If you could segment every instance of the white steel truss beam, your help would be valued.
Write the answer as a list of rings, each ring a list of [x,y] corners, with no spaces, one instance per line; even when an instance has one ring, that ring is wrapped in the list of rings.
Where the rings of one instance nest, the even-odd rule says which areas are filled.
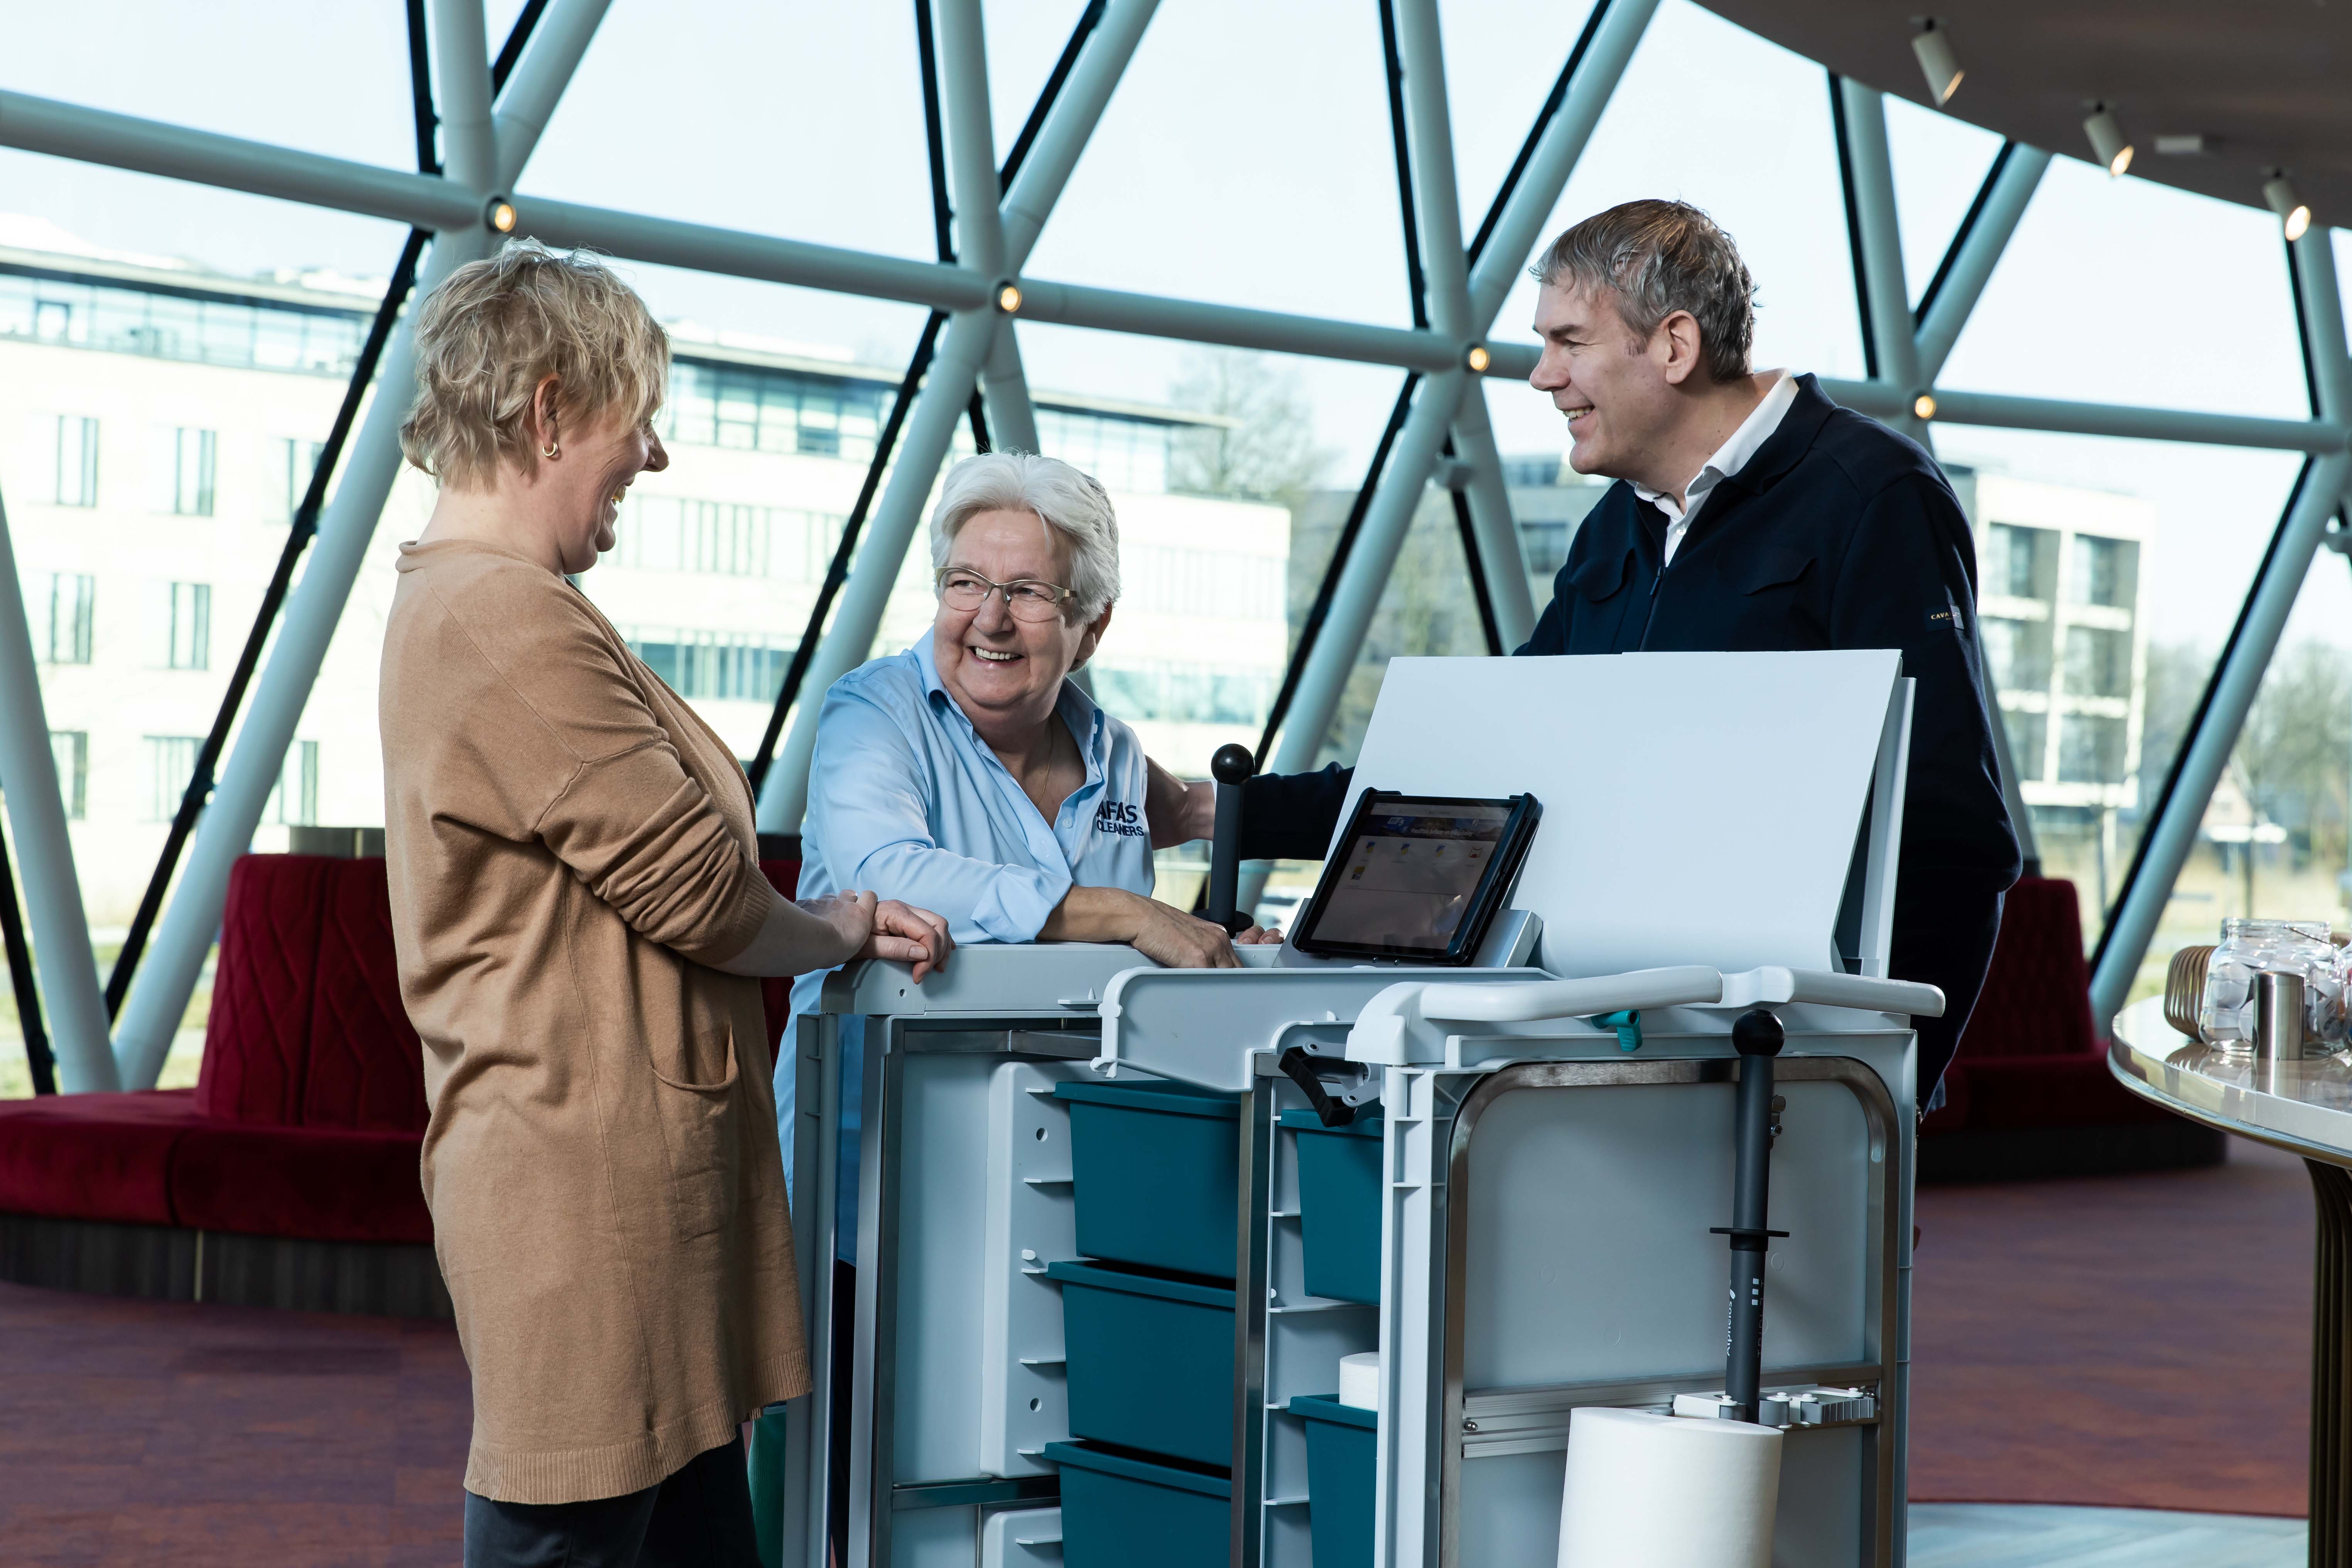
[[[478,195],[451,181],[13,92],[0,92],[0,145],[392,220],[426,230],[462,226],[478,219],[482,206]]]
[[[1005,243],[999,208],[1003,200],[989,100],[989,81],[980,0],[937,0],[943,128],[959,263],[990,280],[1007,276]],[[1000,449],[1030,452],[1039,449],[1036,425],[1012,321],[1000,322],[982,372],[992,445]]]
[[[610,5],[610,0],[557,0],[539,20],[496,105],[493,120],[497,168],[495,193],[508,193],[535,149],[566,87],[571,82]]]
[[[493,142],[492,89],[482,0],[433,0],[431,30],[444,168],[446,177],[486,197],[495,184],[499,162]]]
[[[1483,335],[1489,321],[1475,315],[1462,232],[1441,30],[1435,0],[1401,0],[1397,13],[1407,129],[1407,156],[1412,177],[1431,321],[1440,336],[1460,343]],[[1480,384],[1465,377],[1452,428],[1456,456],[1468,466],[1471,481],[1466,496],[1475,549],[1499,640],[1507,650],[1527,639],[1536,620],[1524,558]]]
[[[2013,144],[1983,206],[1954,256],[1952,265],[1914,333],[1916,375],[1923,385],[1934,384],[2015,231],[2050,163],[2051,153],[2024,144]]]
[[[1467,280],[1468,313],[1454,320],[1458,335],[1433,334],[1452,346],[1446,365],[1420,388],[1335,587],[1327,617],[1300,676],[1274,762],[1276,771],[1299,773],[1314,765],[1445,437],[1460,419],[1465,393],[1477,391],[1465,366],[1473,340],[1483,338],[1559,197],[1577,158],[1656,9],[1657,0],[1612,0],[1585,58],[1499,220],[1475,274]],[[1407,87],[1407,132],[1425,255],[1440,248],[1431,220],[1447,235],[1455,258],[1462,251],[1448,135],[1439,131],[1444,107],[1442,44],[1433,0],[1409,0],[1401,9],[1399,41]],[[1433,190],[1443,190],[1448,213],[1433,212]],[[1448,154],[1444,172],[1432,179],[1440,150]],[[1489,570],[1490,592],[1501,574]]]
[[[2251,589],[2240,626],[2222,656],[2202,720],[2184,740],[2178,775],[2154,822],[2146,828],[2147,846],[2117,908],[2090,984],[2094,1023],[2104,1032],[2127,1000],[2203,818],[2330,521],[2352,489],[2352,456],[2339,451],[2315,463]],[[2303,334],[2323,417],[2338,422],[2352,415],[2352,355],[2348,355],[2330,231],[2314,227],[2293,245],[2293,259],[2301,285]]]
[[[431,230],[478,222],[482,202],[454,182],[11,92],[0,92],[0,144],[389,219]],[[514,197],[522,231],[558,246],[587,245],[650,263],[960,310],[988,303],[992,281],[970,269],[525,195]],[[1460,363],[1458,347],[1438,334],[1019,278],[1023,317],[1108,331],[1433,372]],[[2345,450],[2352,427],[2336,419],[2297,421],[1937,390],[1936,419],[1955,424],[2325,453]],[[1003,205],[1008,263],[1017,269],[1076,157],[1047,128]],[[1474,310],[1497,310],[1549,208],[1529,202],[1507,211],[1471,281]],[[1116,78],[1108,58],[1132,46],[1154,7],[1150,0],[1112,5],[1064,95],[1066,104],[1106,100]],[[1549,169],[1579,154],[1606,98],[1572,91],[1539,145],[1526,184],[1549,184]],[[1900,418],[1914,393],[1899,386],[1824,379],[1823,388],[1843,404],[1884,418]],[[1916,338],[1921,366],[1940,365],[1946,333],[1956,342],[1968,290],[1933,310]],[[1596,37],[1588,68],[1621,70],[1640,34],[1613,13]],[[499,110],[501,175],[516,165],[507,148],[530,145],[550,110]],[[1487,342],[1490,377],[1524,380],[1535,362],[1532,347]],[[522,89],[545,50],[550,75],[566,63],[554,38],[535,38],[509,94]],[[589,1],[552,7],[541,32],[568,17],[584,26],[605,7]],[[1628,0],[1612,12],[1654,9],[1646,0]],[[1990,247],[1979,254],[1985,277],[1999,258]],[[552,103],[543,90],[523,95],[530,104]],[[510,118],[519,138],[510,144],[503,133]]]
[[[4,507],[0,509],[0,780],[15,844],[59,1088],[65,1093],[114,1090],[121,1086],[115,1059],[109,1049],[108,1018],[81,899],[38,678],[39,673]]]
[[[1878,92],[1847,78],[1838,83],[1843,111],[1847,157],[1853,179],[1856,226],[1872,337],[1877,353],[1877,379],[1914,395],[1926,389],[1921,377],[1903,258],[1882,97]],[[1911,418],[1907,406],[1901,417]]]

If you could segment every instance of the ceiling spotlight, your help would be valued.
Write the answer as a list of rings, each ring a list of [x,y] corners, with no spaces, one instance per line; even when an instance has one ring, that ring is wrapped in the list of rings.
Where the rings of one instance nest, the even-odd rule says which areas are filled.
[[[2201,133],[2160,134],[2154,138],[2154,150],[2160,156],[2201,156],[2209,151],[2208,139]]]
[[[1944,105],[1960,84],[1964,72],[1950,44],[1948,32],[1932,17],[1927,17],[1911,43],[1926,77],[1932,100],[1938,107]]]
[[[2134,149],[2126,139],[2110,107],[2103,102],[2093,105],[2093,113],[2084,121],[2085,132],[2096,156],[2112,176],[2120,176],[2126,173],[2132,160]]]
[[[2291,242],[2300,238],[2310,226],[2311,213],[2308,205],[2303,201],[2283,170],[2273,169],[2262,188],[2265,203],[2282,220],[2284,237]]]
[[[996,294],[996,303],[1000,310],[1007,314],[1018,313],[1023,302],[1022,292],[1016,285],[1008,282],[1001,286]]]
[[[1932,394],[1921,393],[1916,396],[1912,407],[1915,416],[1922,420],[1932,420],[1936,415],[1937,405]]]
[[[1491,353],[1484,344],[1474,344],[1466,351],[1465,361],[1467,366],[1473,373],[1483,374],[1487,370],[1491,363]]]
[[[496,232],[502,234],[512,233],[517,222],[517,212],[511,203],[503,198],[493,198],[487,206],[485,217],[488,226]]]

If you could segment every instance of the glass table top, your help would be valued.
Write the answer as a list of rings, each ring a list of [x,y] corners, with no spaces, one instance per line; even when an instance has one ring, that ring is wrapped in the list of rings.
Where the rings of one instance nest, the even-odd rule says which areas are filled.
[[[2293,1061],[2258,1061],[2249,1053],[2224,1052],[2179,1034],[2164,1018],[2161,997],[2150,997],[2127,1008],[2117,1018],[2108,1062],[2116,1077],[2135,1093],[2199,1122],[2331,1163],[2352,1166],[2352,1058],[2330,1054]]]

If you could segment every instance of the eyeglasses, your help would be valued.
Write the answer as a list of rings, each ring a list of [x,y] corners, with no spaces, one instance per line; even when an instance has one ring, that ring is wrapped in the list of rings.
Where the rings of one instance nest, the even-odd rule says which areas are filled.
[[[999,584],[966,568],[948,567],[935,574],[939,595],[945,605],[960,612],[976,612],[983,606],[992,593],[1003,593],[1012,616],[1024,621],[1040,622],[1059,618],[1065,605],[1076,596],[1075,590],[1037,579],[1020,579]]]

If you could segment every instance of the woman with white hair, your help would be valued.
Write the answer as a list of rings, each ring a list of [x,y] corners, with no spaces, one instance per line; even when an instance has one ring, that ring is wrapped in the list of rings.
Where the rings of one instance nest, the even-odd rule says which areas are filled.
[[[1102,485],[1066,463],[1033,454],[996,453],[969,458],[948,471],[930,524],[938,608],[931,633],[900,654],[872,660],[835,682],[822,708],[803,831],[801,893],[810,897],[857,886],[939,912],[956,942],[1123,942],[1167,967],[1238,966],[1224,929],[1153,900],[1152,848],[1192,838],[1184,824],[1147,819],[1151,767],[1133,730],[1103,710],[1067,676],[1093,656],[1109,626],[1119,590],[1117,519]],[[854,1203],[861,1031],[845,1030],[843,1195]],[[776,1089],[782,1125],[790,1129],[794,1089],[789,1053],[781,1053]],[[809,973],[793,985],[793,1016],[814,1011],[823,976]],[[1243,942],[1279,940],[1252,928]],[[1179,788],[1163,777],[1163,799]]]
[[[402,434],[405,455],[441,487],[423,535],[402,547],[379,689],[392,915],[403,1002],[423,1041],[430,1119],[420,1161],[436,1250],[473,1383],[474,1430],[464,1479],[467,1568],[530,1563],[756,1568],[758,1558],[738,1426],[762,1406],[805,1392],[809,1376],[772,1121],[759,976],[793,974],[865,955],[936,965],[950,946],[933,918],[839,882],[797,904],[779,897],[758,870],[751,791],[732,751],[656,676],[570,580],[608,550],[625,487],[668,460],[652,421],[667,383],[668,342],[641,300],[598,261],[520,242],[454,272],[419,312],[417,395]]]

